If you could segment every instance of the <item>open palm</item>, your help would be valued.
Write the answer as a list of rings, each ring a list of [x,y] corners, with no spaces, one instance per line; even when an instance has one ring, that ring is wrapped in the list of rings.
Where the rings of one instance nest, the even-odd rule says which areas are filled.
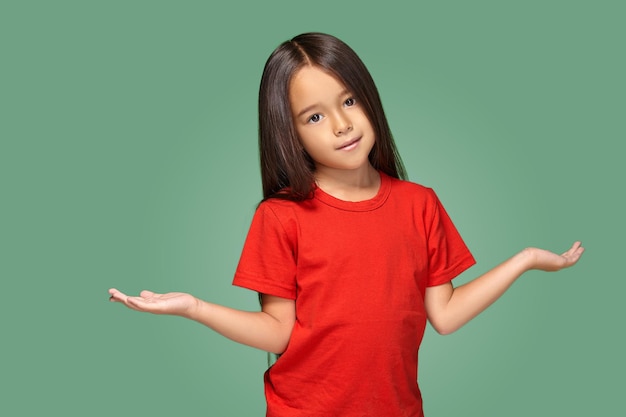
[[[110,297],[110,301],[123,303],[128,307],[134,310],[156,314],[161,314],[178,315],[183,316],[188,315],[189,311],[197,306],[197,299],[188,293],[175,292],[160,294],[145,290],[141,292],[139,296],[129,296],[113,288],[109,290]]]
[[[570,267],[577,263],[585,249],[581,246],[581,242],[575,242],[570,249],[560,255],[546,250],[535,248],[528,248],[531,250],[533,258],[533,269],[548,271],[557,271],[561,269]]]

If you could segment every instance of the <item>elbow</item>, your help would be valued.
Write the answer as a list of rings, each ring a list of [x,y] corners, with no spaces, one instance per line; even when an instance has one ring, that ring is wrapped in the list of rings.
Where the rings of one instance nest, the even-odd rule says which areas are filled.
[[[434,329],[438,334],[443,335],[449,335],[455,332],[458,329],[455,329],[450,327],[446,327],[436,326],[438,327],[433,326]]]
[[[267,351],[274,354],[279,355],[283,354],[286,350],[289,344],[291,336],[292,329],[288,327],[282,331],[272,342],[268,347]]]
[[[430,324],[437,333],[441,335],[449,335],[457,331],[461,326],[454,323],[443,320],[430,320]]]
[[[286,350],[288,345],[288,341],[286,342],[280,342],[275,344],[268,349],[269,352],[276,355],[282,355]]]

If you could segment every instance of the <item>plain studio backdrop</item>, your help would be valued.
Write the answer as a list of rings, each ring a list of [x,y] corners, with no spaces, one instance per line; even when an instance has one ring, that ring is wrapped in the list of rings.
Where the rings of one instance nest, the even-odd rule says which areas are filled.
[[[88,1],[4,1],[0,6],[0,274],[2,281],[0,379],[0,414],[10,416],[54,415],[75,416],[168,416],[172,415],[261,416],[264,412],[262,374],[266,366],[265,353],[230,342],[193,322],[132,312],[108,302],[107,289],[113,286],[134,294],[146,287],[159,292],[184,291],[212,301],[243,309],[258,309],[256,293],[230,286],[243,241],[261,192],[257,147],[257,91],[264,61],[279,43],[303,31],[332,33],[352,46],[366,63],[376,81],[410,180],[434,187],[479,263],[455,281],[463,283],[529,245],[561,251],[580,238],[588,250],[577,267],[552,274],[530,272],[493,306],[457,333],[444,337],[427,330],[420,355],[420,378],[427,416],[620,416],[624,383],[624,223],[625,9],[619,1],[338,2],[321,0],[316,2]]]

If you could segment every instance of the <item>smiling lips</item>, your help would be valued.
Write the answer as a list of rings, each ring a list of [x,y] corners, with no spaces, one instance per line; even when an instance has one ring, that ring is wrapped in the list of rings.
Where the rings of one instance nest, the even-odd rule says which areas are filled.
[[[336,149],[339,150],[343,150],[348,151],[354,149],[358,144],[358,143],[361,139],[361,137],[358,137],[345,142],[340,146]]]

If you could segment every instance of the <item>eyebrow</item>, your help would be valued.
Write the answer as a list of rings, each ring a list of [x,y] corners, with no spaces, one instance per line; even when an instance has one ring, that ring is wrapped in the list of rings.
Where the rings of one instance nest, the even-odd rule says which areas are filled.
[[[319,103],[315,103],[313,104],[308,106],[303,109],[299,112],[298,113],[296,117],[299,118],[301,117],[319,105]],[[348,89],[344,89],[338,96],[339,97],[345,96],[346,95],[350,95],[351,93]]]

